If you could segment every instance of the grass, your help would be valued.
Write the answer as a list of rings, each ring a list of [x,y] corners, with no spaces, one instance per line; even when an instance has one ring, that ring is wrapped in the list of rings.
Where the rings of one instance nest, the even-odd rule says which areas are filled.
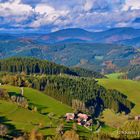
[[[102,131],[105,133],[109,133],[107,132],[111,133],[117,130],[115,129],[117,128],[111,127],[113,126],[105,125],[106,124],[102,125],[101,130]]]
[[[56,119],[59,116],[63,115],[67,112],[72,112],[72,109],[68,106],[44,94],[39,91],[29,88],[24,88],[24,95],[28,100],[30,104],[32,104],[38,108],[40,108],[44,113],[45,111],[45,115],[43,115],[38,112],[34,112],[30,110],[19,107],[15,104],[6,101],[0,100],[0,116],[3,116],[10,121],[6,122],[9,123],[13,125],[18,129],[26,131],[30,131],[34,128],[35,128],[40,124],[41,124],[45,127],[49,125],[50,125],[50,121],[47,115],[49,113],[53,113],[56,115]],[[20,92],[20,88],[7,85],[3,85],[5,86],[1,86],[1,88],[7,89],[8,92],[13,92],[11,93],[19,94]],[[42,130],[41,131],[46,135],[53,135],[54,133],[55,128],[49,128],[51,129],[46,128]],[[54,126],[56,126],[54,119],[53,122]]]
[[[103,118],[101,119],[104,123],[105,121],[107,125],[113,128],[117,128],[121,126],[127,119],[127,116],[123,114],[115,114],[112,110],[108,109],[107,109],[105,110],[104,110],[103,114]],[[106,128],[105,126],[104,131]]]
[[[115,79],[111,78],[109,79],[98,79],[99,83],[100,84],[109,89],[116,89],[124,94],[128,97],[128,99],[134,103],[135,103],[135,107],[132,109],[132,113],[136,114],[140,114],[140,82],[132,81],[133,80],[129,80]]]
[[[108,77],[106,78],[113,79],[120,79],[118,78],[124,74],[122,73],[114,73],[106,75]]]
[[[5,117],[8,121],[5,123],[9,123],[13,125],[18,129],[24,130],[25,131],[29,131],[35,127],[34,123],[35,124],[37,124],[41,123],[45,125],[46,125],[48,121],[47,117],[44,116],[36,112],[33,112],[26,109],[20,108],[15,104],[5,101],[0,100],[0,115]]]
[[[131,112],[132,115],[136,115],[140,114],[140,82],[129,80],[118,79],[118,77],[123,73],[115,73],[107,75],[108,79],[98,79],[99,84],[103,86],[108,89],[115,89],[121,92],[127,96],[129,100],[133,102],[135,105]],[[116,114],[112,111],[108,109],[106,109],[103,113],[103,118],[102,120],[109,126],[116,128],[120,126],[127,120],[127,116],[126,116],[123,114]]]
[[[72,112],[72,108],[46,95],[39,91],[29,88],[24,88],[24,95],[28,100],[28,102],[34,106],[35,106],[40,110],[39,112],[33,112],[27,109],[26,109],[19,107],[15,104],[6,101],[0,100],[0,116],[4,116],[8,121],[6,122],[9,123],[15,127],[16,127],[16,129],[22,130],[26,132],[30,132],[32,129],[37,128],[38,128],[39,124],[42,124],[44,128],[39,130],[45,135],[55,135],[56,128],[58,124],[58,120],[60,116],[64,116],[64,114],[68,112]],[[14,94],[18,94],[20,93],[20,89],[21,88],[8,85],[4,85],[0,87],[3,88],[10,92]],[[76,131],[78,132],[80,136],[89,137],[91,133],[90,131],[85,128],[81,126],[77,126],[78,130]],[[45,128],[50,125],[51,121],[48,117],[47,113],[54,113],[55,115],[54,119],[52,120],[53,128]],[[72,127],[72,123],[65,123],[65,129],[66,127],[69,131]],[[45,113],[44,115],[40,114],[40,111],[42,112]]]
[[[40,108],[43,112],[48,113],[52,112],[57,115],[63,115],[67,112],[72,112],[72,111],[71,107],[67,106],[68,105],[63,104],[60,102],[46,95],[39,91],[29,88],[24,88],[24,95],[28,100],[29,103],[32,104],[38,108]],[[20,93],[20,88],[18,87],[9,86],[5,85],[7,86],[2,86],[2,88],[6,89],[10,92]]]

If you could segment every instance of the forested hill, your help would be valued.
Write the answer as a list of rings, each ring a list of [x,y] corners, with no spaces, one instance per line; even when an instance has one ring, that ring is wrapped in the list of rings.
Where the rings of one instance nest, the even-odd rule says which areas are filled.
[[[132,65],[128,70],[128,74],[127,75],[129,79],[131,79],[140,80],[140,64],[136,64],[138,65]]]
[[[0,71],[3,72],[7,72],[18,73],[25,72],[27,75],[36,73],[37,74],[45,74],[50,75],[57,74],[61,74],[61,73],[75,76],[90,77],[101,78],[104,76],[99,73],[92,71],[79,68],[69,68],[62,65],[59,65],[52,62],[50,62],[46,60],[42,60],[34,58],[22,57],[11,57],[13,58],[4,59],[0,60]]]
[[[85,112],[91,114],[95,117],[99,116],[105,108],[113,109],[112,110],[117,113],[122,112],[129,113],[134,106],[132,102],[127,99],[127,97],[118,91],[114,90],[108,90],[106,89],[102,86],[98,85],[98,82],[93,78],[78,77],[74,76],[64,75],[42,75],[36,74],[26,75],[25,73],[17,74],[6,73],[2,73],[1,76],[1,83],[5,85],[6,84],[15,86],[30,87],[39,90],[65,104],[72,106],[75,112],[80,111]]]
[[[43,91],[50,96],[62,102],[71,106],[75,109],[79,111],[88,112],[94,116],[98,116],[105,108],[109,108],[115,111],[116,112],[120,112],[125,111],[123,112],[129,113],[133,107],[135,105],[126,99],[128,98],[121,93],[115,90],[108,90],[103,87],[98,85],[98,82],[92,77],[98,77],[103,76],[97,73],[78,68],[73,69],[47,61],[48,60],[41,60],[34,58],[25,58],[15,57],[13,58],[5,59],[0,61],[1,80],[2,84],[10,84],[16,86],[30,87]]]

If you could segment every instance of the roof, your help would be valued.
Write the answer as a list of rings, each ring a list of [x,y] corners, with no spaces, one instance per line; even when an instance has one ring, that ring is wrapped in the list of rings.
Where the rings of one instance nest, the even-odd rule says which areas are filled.
[[[74,116],[74,113],[66,113],[66,116]]]
[[[79,117],[83,119],[88,119],[88,115],[86,114],[79,113],[78,116]]]

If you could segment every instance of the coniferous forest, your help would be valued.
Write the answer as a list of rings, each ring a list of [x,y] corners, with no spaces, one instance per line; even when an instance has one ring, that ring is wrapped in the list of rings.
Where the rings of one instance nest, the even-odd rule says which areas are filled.
[[[3,71],[2,78],[2,84],[10,84],[16,86],[25,87],[23,86],[28,87],[28,86],[38,90],[42,91],[46,94],[68,105],[73,107],[76,111],[80,111],[87,112],[94,116],[95,117],[99,116],[102,111],[106,108],[112,109],[115,113],[122,112],[129,113],[134,106],[134,104],[128,100],[126,96],[116,90],[108,90],[98,84],[98,81],[93,78],[89,78],[88,79],[86,70],[80,69],[76,70],[72,70],[66,67],[62,66],[46,61],[30,58],[13,58],[5,60],[1,60],[0,65],[0,69],[2,73]],[[85,77],[81,77],[80,78],[80,74],[83,76],[85,75]],[[12,75],[13,73],[17,73],[16,75]],[[92,71],[90,75],[93,75]]]
[[[0,0],[0,140],[135,140],[140,139],[140,0]]]

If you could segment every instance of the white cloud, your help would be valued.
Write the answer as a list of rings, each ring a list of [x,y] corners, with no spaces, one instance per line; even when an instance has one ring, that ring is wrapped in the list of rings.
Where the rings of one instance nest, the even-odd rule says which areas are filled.
[[[24,4],[20,3],[20,0],[14,0],[13,2],[13,0],[8,2],[2,3],[0,3],[0,16],[29,16],[33,11],[32,7],[29,5]]]
[[[93,7],[93,3],[94,5],[95,0],[86,0],[84,7],[84,10],[87,11],[91,10]]]
[[[133,10],[140,9],[140,0],[126,0],[124,5],[123,10],[128,11],[129,9]]]
[[[4,22],[7,27],[7,25],[17,27],[21,27],[42,28],[50,28],[50,30],[54,30],[59,29],[70,27],[93,28],[96,30],[100,30],[104,28],[120,26],[132,26],[131,22],[137,17],[140,17],[140,0],[70,0],[72,1],[66,0],[62,1],[62,0],[11,0],[0,0],[0,25],[4,26]]]
[[[65,16],[70,12],[67,10],[68,11],[64,10],[58,10],[47,4],[39,4],[35,7],[34,11],[39,15],[35,18],[37,19],[31,23],[30,26],[31,27],[37,28],[38,27],[47,25],[51,24],[54,25],[59,22],[60,18]]]
[[[49,14],[47,15],[54,13],[55,11],[56,10],[52,7],[46,4],[38,4],[35,8],[35,12],[39,13],[40,14]]]

